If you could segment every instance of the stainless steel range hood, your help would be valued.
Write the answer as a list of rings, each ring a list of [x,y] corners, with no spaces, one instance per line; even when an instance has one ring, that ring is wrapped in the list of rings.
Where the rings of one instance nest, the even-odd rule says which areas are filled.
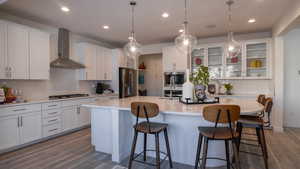
[[[58,34],[58,59],[55,60],[50,63],[50,66],[54,68],[74,69],[80,69],[85,68],[85,66],[70,59],[70,47],[69,42],[70,44],[69,34],[69,30],[62,28],[60,28]]]

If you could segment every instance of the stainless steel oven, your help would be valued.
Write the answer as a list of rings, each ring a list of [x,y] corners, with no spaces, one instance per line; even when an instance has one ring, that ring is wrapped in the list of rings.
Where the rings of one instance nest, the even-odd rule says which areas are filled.
[[[164,86],[167,87],[182,87],[183,83],[184,85],[185,79],[185,72],[165,72],[164,75]]]

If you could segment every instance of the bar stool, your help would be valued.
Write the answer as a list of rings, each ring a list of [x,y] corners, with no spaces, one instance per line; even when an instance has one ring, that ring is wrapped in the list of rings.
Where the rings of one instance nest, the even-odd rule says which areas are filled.
[[[264,131],[264,125],[265,123],[262,117],[258,116],[252,116],[242,115],[238,121],[237,126],[237,130],[239,134],[239,138],[238,145],[239,152],[250,153],[248,154],[263,156],[264,160],[265,168],[268,169],[268,154],[265,136]],[[255,128],[256,132],[257,140],[259,145],[258,146],[260,145],[262,153],[262,155],[258,154],[252,152],[240,151],[240,144],[244,144],[252,146],[256,146],[258,145],[247,143],[241,142],[242,136],[243,127],[254,128]],[[265,99],[264,111],[263,112],[270,114],[272,109],[273,103],[272,98],[269,98]],[[253,141],[257,141],[255,140],[246,139],[244,140]],[[268,117],[270,116],[269,114]]]
[[[230,156],[229,145],[229,141],[232,141],[232,146],[235,159],[235,165],[237,169],[240,169],[239,157],[238,152],[237,146],[238,142],[238,134],[235,129],[235,125],[239,118],[240,114],[240,107],[236,105],[213,105],[204,107],[203,112],[203,116],[205,120],[211,122],[215,123],[214,127],[198,127],[199,133],[199,137],[196,158],[195,165],[195,169],[198,169],[198,165],[200,160],[202,160],[201,168],[202,169],[206,169],[206,160],[211,159],[222,160],[227,162],[227,169],[231,168]],[[225,144],[226,154],[226,159],[224,159],[213,157],[207,157],[208,143],[212,140],[224,140]],[[202,159],[200,159],[201,148],[203,139],[204,137],[203,154]],[[222,124],[223,127],[219,127],[218,126],[219,123]],[[228,127],[224,127],[226,125],[227,123]]]
[[[160,169],[160,165],[167,157],[169,158],[169,162],[170,168],[173,168],[169,144],[167,129],[168,124],[162,123],[157,123],[151,122],[150,123],[149,118],[156,117],[159,113],[159,109],[158,105],[154,103],[140,102],[133,102],[131,105],[131,110],[132,114],[136,116],[136,123],[134,126],[134,137],[132,145],[130,158],[129,161],[128,169],[132,169],[132,163],[133,161],[142,163],[147,164],[152,166],[156,166],[157,169]],[[144,135],[144,151],[135,156],[135,150],[137,141],[138,133],[143,133]],[[156,149],[155,150],[151,150],[147,149],[147,134],[151,134],[155,135],[155,145]],[[164,136],[166,145],[167,153],[161,152],[159,148],[159,136],[160,132],[164,132]],[[155,151],[156,153],[156,164],[154,164],[146,162],[147,151]],[[160,158],[160,154],[164,154],[165,156],[163,160],[161,162]],[[140,122],[139,124],[139,118],[146,118],[146,121]],[[143,154],[143,161],[136,159]]]

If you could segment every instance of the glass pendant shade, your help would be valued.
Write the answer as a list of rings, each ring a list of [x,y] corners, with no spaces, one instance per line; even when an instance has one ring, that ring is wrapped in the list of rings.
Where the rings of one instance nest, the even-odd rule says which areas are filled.
[[[228,35],[227,50],[228,54],[228,58],[232,58],[237,57],[241,54],[242,47],[240,43],[235,40],[233,36],[233,32],[229,32]]]
[[[175,38],[175,44],[177,48],[183,51],[186,51],[187,49],[191,49],[195,46],[197,45],[197,38],[191,35],[192,34],[187,34],[186,31],[183,31],[179,36]]]
[[[140,56],[141,52],[141,46],[136,40],[133,36],[128,39],[130,39],[128,43],[124,46],[124,51],[126,55],[127,56],[131,58],[134,58]]]

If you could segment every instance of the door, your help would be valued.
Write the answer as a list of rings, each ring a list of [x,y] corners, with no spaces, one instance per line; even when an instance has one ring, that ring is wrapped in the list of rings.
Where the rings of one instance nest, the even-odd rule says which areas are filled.
[[[97,63],[97,80],[104,80],[105,68],[106,61],[104,61],[104,48],[97,46],[97,59],[96,57]]]
[[[41,112],[35,112],[26,114],[20,116],[21,121],[20,122],[20,140],[21,144],[27,143],[42,138],[42,127],[41,116]]]
[[[1,21],[0,22],[0,79],[6,79],[7,74],[6,63],[6,23],[5,23]]]
[[[71,106],[73,107],[68,107],[64,108],[62,112],[63,116],[63,129],[64,131],[76,128],[78,125],[78,119],[77,110],[78,112],[77,106]]]
[[[96,59],[97,55],[97,48],[96,46],[91,44],[88,44],[86,45],[85,54],[84,58],[85,56],[86,76],[86,80],[97,80],[97,75],[96,77],[97,69]]]
[[[50,59],[50,39],[49,34],[36,30],[31,29],[30,33],[30,37],[29,35],[30,41],[30,58],[29,67],[30,79],[49,79]]]
[[[84,125],[89,125],[91,122],[91,113],[89,108],[83,107],[78,108],[81,110],[78,113],[78,123],[79,127],[86,126]]]
[[[105,63],[104,66],[104,80],[112,80],[112,51],[110,49],[104,48],[103,55],[103,63]]]
[[[1,139],[0,140],[0,150],[1,150],[15,146],[19,144],[19,125],[18,116],[13,116],[9,117],[4,117],[0,118],[0,135]]]
[[[29,43],[28,39],[29,35],[29,32],[27,28],[20,25],[14,24],[8,24],[7,31],[7,54],[9,70],[11,73],[11,78],[14,79],[28,79],[29,77]]]

